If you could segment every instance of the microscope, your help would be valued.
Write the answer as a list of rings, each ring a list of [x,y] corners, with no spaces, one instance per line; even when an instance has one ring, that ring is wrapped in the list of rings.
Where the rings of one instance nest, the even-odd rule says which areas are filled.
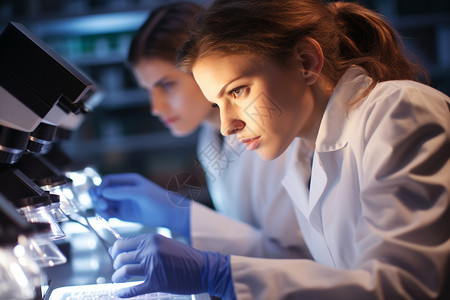
[[[27,239],[32,231],[32,224],[27,222],[15,209],[15,207],[0,193],[0,275],[0,298],[5,299],[33,299],[35,296],[35,289],[40,283],[41,279],[39,266],[32,258],[29,247],[27,247]]]
[[[86,114],[100,102],[101,93],[91,80],[61,57],[24,26],[11,21],[0,35],[0,182],[0,226],[0,268],[2,268],[0,284],[0,299],[11,299],[13,294],[15,299],[43,299],[37,289],[40,284],[36,279],[40,273],[39,268],[52,266],[65,263],[66,259],[52,241],[64,239],[65,235],[59,225],[66,217],[80,208],[75,198],[70,199],[65,196],[64,187],[71,184],[71,180],[62,169],[52,163],[49,154],[58,136],[58,132],[63,134],[77,129],[82,122]]]

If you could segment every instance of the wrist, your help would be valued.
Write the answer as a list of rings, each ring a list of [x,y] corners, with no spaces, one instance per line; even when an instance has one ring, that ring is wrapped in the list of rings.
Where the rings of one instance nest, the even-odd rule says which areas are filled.
[[[184,199],[183,205],[174,205],[174,208],[171,214],[171,218],[172,222],[169,228],[186,240],[187,244],[191,244],[191,229],[190,222],[191,208],[191,204],[192,204],[190,200]]]
[[[237,299],[235,293],[232,278],[231,271],[230,256],[221,254],[217,252],[203,252],[205,265],[202,276],[202,283],[205,288],[203,289],[213,296],[220,297],[224,299]]]

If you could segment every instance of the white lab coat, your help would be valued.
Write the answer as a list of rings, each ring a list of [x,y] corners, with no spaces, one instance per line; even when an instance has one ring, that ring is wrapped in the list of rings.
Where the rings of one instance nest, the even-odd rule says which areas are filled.
[[[338,84],[328,104],[319,129],[314,157],[310,190],[304,183],[309,175],[305,170],[308,165],[300,155],[292,156],[292,166],[282,181],[294,203],[299,223],[314,260],[273,260],[232,256],[231,261],[233,283],[238,299],[433,299],[450,299],[450,128],[449,97],[429,87],[410,81],[394,81],[379,83],[364,101],[346,116],[345,109],[351,96],[365,88],[370,80],[361,69],[353,68],[348,70]]]
[[[254,152],[247,151],[244,144],[238,142],[234,136],[224,138],[223,143],[220,139],[218,130],[205,123],[200,133],[198,145],[198,157],[205,172],[209,191],[216,210],[215,211],[195,202],[191,209],[191,239],[193,247],[203,250],[216,251],[226,254],[271,258],[312,258],[301,235],[292,203],[289,196],[280,182],[287,168],[286,154],[273,161],[264,161]],[[312,160],[312,151],[308,151],[309,159]]]

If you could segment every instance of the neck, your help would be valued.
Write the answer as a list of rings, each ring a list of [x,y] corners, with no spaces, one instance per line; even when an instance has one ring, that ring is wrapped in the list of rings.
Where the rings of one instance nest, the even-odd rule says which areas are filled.
[[[304,138],[308,146],[313,150],[315,149],[315,144],[324,112],[331,96],[333,90],[331,86],[324,83],[325,82],[321,80],[312,87],[312,91],[315,105],[314,106],[313,115],[314,121],[311,126],[312,126],[308,132],[310,132]]]

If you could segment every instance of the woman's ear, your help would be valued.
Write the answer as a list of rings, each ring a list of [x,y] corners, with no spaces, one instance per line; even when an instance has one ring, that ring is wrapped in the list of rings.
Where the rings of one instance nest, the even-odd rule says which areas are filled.
[[[322,69],[324,60],[322,49],[319,43],[314,39],[308,37],[301,40],[296,44],[295,51],[295,58],[299,64],[300,67],[303,72],[304,79],[308,85],[314,84],[317,80]]]

